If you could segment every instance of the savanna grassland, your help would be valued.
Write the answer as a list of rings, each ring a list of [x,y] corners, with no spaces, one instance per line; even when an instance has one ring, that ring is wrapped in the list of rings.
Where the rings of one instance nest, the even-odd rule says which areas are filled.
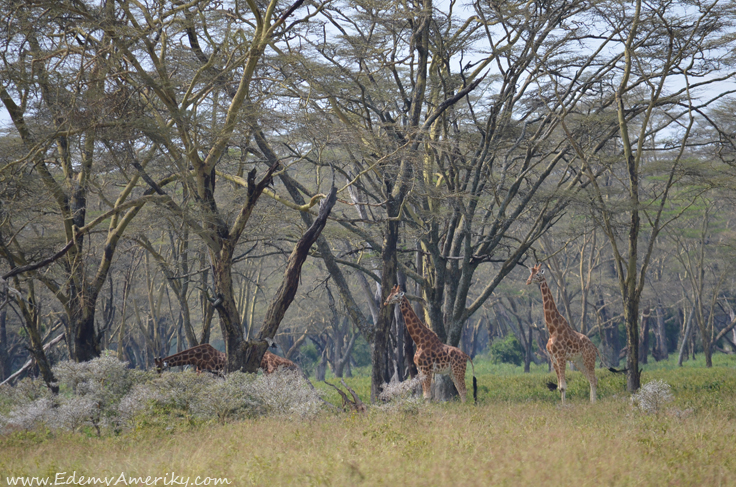
[[[370,407],[368,414],[326,412],[307,420],[296,418],[260,418],[223,424],[181,420],[148,424],[120,434],[98,437],[90,432],[62,433],[43,431],[13,433],[0,437],[0,474],[4,483],[6,476],[53,476],[60,471],[88,476],[162,476],[171,472],[188,477],[226,477],[234,485],[723,485],[736,485],[736,359],[719,355],[713,368],[707,370],[698,360],[687,362],[683,368],[675,368],[672,362],[646,365],[642,383],[660,378],[672,386],[673,400],[657,413],[647,414],[633,407],[624,389],[624,378],[599,369],[599,403],[589,405],[587,384],[577,372],[569,374],[570,402],[561,408],[558,394],[548,392],[544,383],[551,378],[544,367],[522,375],[517,367],[478,362],[479,404],[406,404],[389,411]],[[365,398],[370,379],[357,376],[346,381]],[[326,391],[326,399],[338,403],[337,395]]]

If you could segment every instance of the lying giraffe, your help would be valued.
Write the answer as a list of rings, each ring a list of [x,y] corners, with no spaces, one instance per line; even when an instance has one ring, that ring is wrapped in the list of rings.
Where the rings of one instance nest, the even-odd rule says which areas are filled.
[[[398,303],[408,331],[417,346],[414,361],[418,369],[425,377],[422,383],[423,395],[425,400],[431,400],[431,385],[434,373],[449,374],[463,402],[465,402],[467,391],[465,381],[465,376],[467,361],[470,361],[473,372],[473,397],[477,404],[477,383],[472,359],[466,354],[457,348],[443,343],[435,333],[422,323],[414,311],[404,293],[397,284],[384,302],[384,306]]]
[[[535,281],[539,284],[543,299],[543,305],[545,320],[550,337],[546,346],[550,358],[558,379],[558,385],[550,383],[550,389],[558,388],[561,392],[562,403],[564,404],[566,387],[565,372],[567,360],[572,361],[588,380],[590,384],[590,400],[592,404],[596,402],[597,379],[595,373],[595,362],[599,351],[587,336],[574,330],[556,308],[552,294],[543,275],[544,271],[540,271],[541,263],[531,268],[531,274],[526,282],[527,286]]]
[[[209,344],[202,344],[164,358],[155,358],[154,362],[158,371],[161,372],[170,367],[188,365],[194,365],[198,372],[204,370],[214,373],[218,375],[223,375],[227,366],[227,357],[225,353],[219,351]],[[264,373],[269,374],[283,366],[291,370],[298,370],[298,367],[291,361],[267,351],[266,350],[260,364],[260,368],[264,370]]]

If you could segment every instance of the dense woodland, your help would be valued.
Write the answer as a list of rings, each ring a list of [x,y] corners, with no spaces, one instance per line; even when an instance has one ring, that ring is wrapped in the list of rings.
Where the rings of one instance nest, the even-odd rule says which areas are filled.
[[[437,2],[202,0],[0,0],[2,16],[0,96],[5,111],[0,147],[0,383],[21,369],[54,384],[51,365],[60,360],[89,361],[107,349],[136,368],[152,368],[153,358],[207,342],[228,353],[229,370],[255,371],[270,338],[279,345],[278,351],[323,378],[328,366],[338,378],[371,364],[373,398],[393,375],[402,380],[411,375],[414,349],[398,311],[381,305],[396,282],[406,289],[417,312],[442,340],[475,356],[492,348],[525,364],[546,362],[546,334],[538,286],[524,286],[531,266],[541,261],[560,311],[577,330],[591,337],[608,365],[626,364],[628,390],[639,388],[639,364],[677,354],[682,362],[697,354],[736,353],[736,280],[734,276],[736,158],[735,5],[718,0],[632,1],[598,0]]]

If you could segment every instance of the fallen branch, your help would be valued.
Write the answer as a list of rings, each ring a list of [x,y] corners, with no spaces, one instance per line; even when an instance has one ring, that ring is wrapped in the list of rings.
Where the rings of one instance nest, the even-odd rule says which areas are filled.
[[[342,406],[343,410],[353,409],[355,412],[364,413],[366,412],[366,407],[359,397],[356,392],[347,385],[341,377],[341,382],[344,387],[348,390],[353,397],[352,402],[348,397],[340,388],[326,381],[324,383],[336,389],[342,398]]]

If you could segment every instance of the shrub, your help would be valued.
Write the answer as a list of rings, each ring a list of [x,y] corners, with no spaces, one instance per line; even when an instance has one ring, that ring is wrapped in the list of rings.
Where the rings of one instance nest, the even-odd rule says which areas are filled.
[[[519,366],[523,363],[524,350],[514,335],[509,335],[502,339],[495,339],[490,348],[490,354],[492,362],[496,364],[503,363],[509,363]]]
[[[670,385],[661,380],[655,380],[647,383],[641,387],[639,391],[632,395],[631,400],[633,405],[642,411],[649,414],[656,414],[662,411],[663,407],[674,399]]]
[[[381,386],[382,391],[379,395],[379,399],[385,403],[378,408],[391,412],[396,411],[416,413],[424,403],[421,388],[421,383],[425,376],[421,373],[411,379],[400,382],[397,380],[392,380],[389,384],[385,383]]]
[[[0,430],[30,430],[40,428],[75,430],[91,426],[101,435],[101,427],[116,431],[136,426],[142,422],[167,423],[178,418],[224,422],[228,420],[263,415],[289,415],[310,416],[316,414],[322,406],[319,395],[304,379],[299,372],[282,369],[269,375],[259,375],[236,372],[221,378],[208,373],[198,374],[192,371],[166,372],[161,375],[127,369],[127,364],[119,361],[114,357],[106,355],[86,363],[63,362],[53,369],[60,384],[60,394],[54,397],[39,380],[26,379],[17,386],[0,388],[0,404],[5,414],[0,416]]]

